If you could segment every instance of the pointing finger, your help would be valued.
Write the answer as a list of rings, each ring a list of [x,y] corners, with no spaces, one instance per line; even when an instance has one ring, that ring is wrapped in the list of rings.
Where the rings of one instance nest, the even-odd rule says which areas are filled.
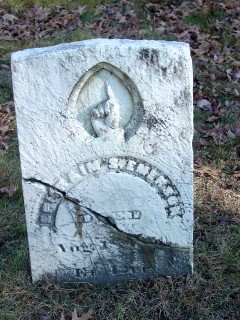
[[[109,103],[107,102],[104,107],[105,111],[105,114],[108,115],[109,115],[111,110],[110,107]]]

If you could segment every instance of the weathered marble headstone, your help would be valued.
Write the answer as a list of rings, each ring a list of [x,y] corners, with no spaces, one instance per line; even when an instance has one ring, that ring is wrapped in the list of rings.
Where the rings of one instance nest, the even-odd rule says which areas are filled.
[[[27,50],[12,54],[12,68],[23,181],[23,187],[33,281],[49,276],[54,281],[75,281],[95,283],[115,281],[161,275],[175,275],[192,273],[192,226],[193,222],[192,139],[193,128],[192,111],[192,70],[189,46],[184,43],[157,41],[105,40],[98,39],[44,48]]]

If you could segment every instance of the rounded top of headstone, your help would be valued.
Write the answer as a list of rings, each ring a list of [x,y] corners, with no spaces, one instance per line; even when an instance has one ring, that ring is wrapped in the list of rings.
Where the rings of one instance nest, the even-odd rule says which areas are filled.
[[[96,38],[98,39],[93,39],[61,44],[57,45],[48,47],[36,48],[31,49],[27,49],[13,53],[11,57],[12,62],[15,62],[19,60],[33,58],[44,55],[47,55],[53,53],[58,53],[66,51],[73,51],[81,49],[81,48],[105,46],[119,46],[136,48],[136,49],[140,48],[159,49],[165,47],[169,49],[178,48],[187,48],[189,51],[189,44],[184,42],[169,41],[161,40],[142,40],[120,39],[106,39]]]

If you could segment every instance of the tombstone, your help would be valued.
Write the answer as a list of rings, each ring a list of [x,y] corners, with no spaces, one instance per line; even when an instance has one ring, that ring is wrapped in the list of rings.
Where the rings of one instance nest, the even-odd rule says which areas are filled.
[[[175,42],[96,39],[44,48],[30,49],[14,53],[12,57],[13,80],[21,161],[23,188],[33,282],[47,278],[57,282],[75,282],[104,283],[158,276],[184,275],[192,272],[193,185],[192,166],[192,138],[193,130],[192,107],[192,66],[188,44]]]

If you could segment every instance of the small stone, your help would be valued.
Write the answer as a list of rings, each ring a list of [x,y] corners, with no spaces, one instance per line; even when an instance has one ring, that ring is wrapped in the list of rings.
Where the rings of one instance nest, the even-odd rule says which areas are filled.
[[[5,70],[10,70],[11,69],[10,65],[4,64],[0,64],[0,69]]]
[[[226,93],[231,93],[232,92],[232,88],[230,87],[226,87],[225,90]]]
[[[236,88],[233,90],[233,94],[236,96],[239,96],[240,95],[238,90]]]
[[[204,108],[202,109],[207,108],[207,109],[211,108],[211,102],[210,102],[206,99],[199,99],[201,100],[197,100],[196,103],[198,108]]]
[[[224,103],[226,107],[229,107],[230,105],[230,101],[226,100]]]
[[[228,130],[227,134],[230,139],[235,139],[236,137],[236,135],[230,130]]]

